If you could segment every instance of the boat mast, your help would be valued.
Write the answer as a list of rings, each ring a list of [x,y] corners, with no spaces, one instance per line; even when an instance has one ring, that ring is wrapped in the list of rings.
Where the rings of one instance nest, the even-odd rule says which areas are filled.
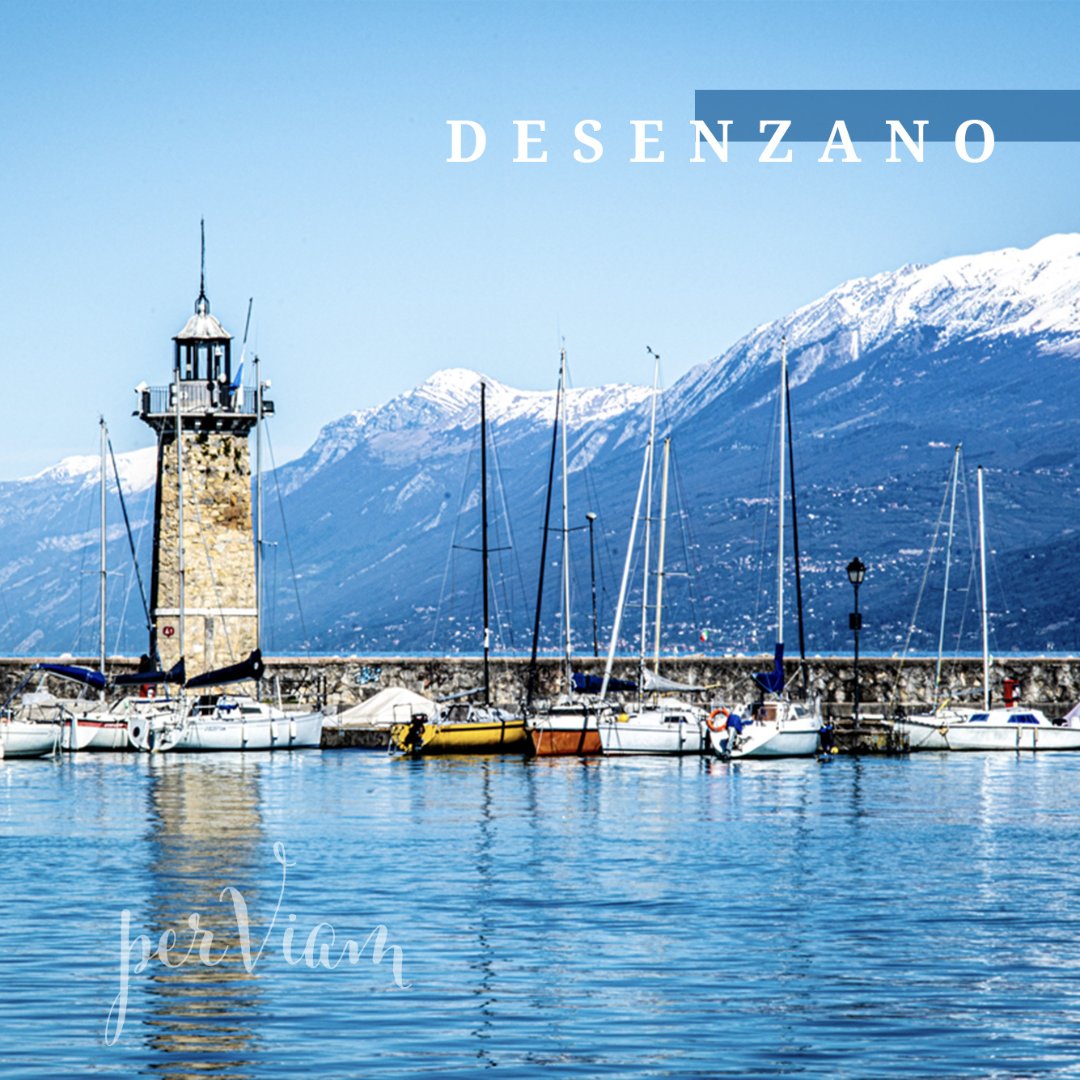
[[[796,591],[797,623],[799,640],[800,676],[804,699],[809,695],[809,676],[806,657],[805,622],[801,576],[801,558],[799,541],[797,500],[796,496],[797,488],[794,455],[794,445],[790,385],[790,367],[786,373],[785,386],[785,393],[787,416],[788,461],[792,508],[793,553]]]
[[[637,493],[619,592],[600,694],[600,701],[605,700],[613,667],[615,650],[621,625],[631,567],[632,558],[644,487],[648,473],[648,455],[646,451]]]
[[[253,360],[256,389],[256,477],[255,552],[256,648],[261,651],[262,646],[263,566],[263,466],[262,462],[263,386],[260,376],[260,361],[257,353]]]
[[[486,393],[486,384],[481,380],[480,392],[481,476],[482,546],[483,628],[483,685],[485,706],[490,706],[490,675],[489,668],[490,646],[489,607],[489,550],[488,527],[487,483]]]
[[[663,590],[665,570],[665,552],[670,452],[670,436],[664,439],[663,449],[659,547],[658,545],[656,610],[654,633],[654,671],[659,672]]]
[[[649,587],[649,566],[652,514],[652,472],[656,426],[657,392],[660,356],[647,346],[647,353],[654,357],[654,381],[651,411],[650,431],[646,448],[646,471],[648,478],[646,490],[646,506],[643,559],[643,575],[640,643],[639,650],[639,700],[643,697],[645,656],[647,645],[647,630]]]
[[[983,654],[983,709],[989,712],[990,702],[990,669],[988,631],[985,532],[983,485],[983,466],[978,466],[977,471],[977,482],[980,564],[980,596]]]
[[[555,463],[558,444],[558,435],[564,387],[562,365],[561,367],[556,399],[555,418],[553,427],[541,548],[531,654],[526,690],[526,709],[531,707],[538,680],[538,668],[537,664],[547,552]]]
[[[570,590],[569,535],[568,510],[567,427],[564,411],[561,428],[562,511],[562,572],[564,627],[564,676],[567,693],[572,686],[572,654]],[[560,370],[560,386],[565,386],[566,351],[564,346],[561,351]],[[562,407],[565,411],[565,395],[561,396]]]
[[[778,533],[777,586],[777,644],[782,646],[784,638],[784,541],[785,507],[786,443],[786,386],[787,374],[786,335],[783,335],[781,345],[780,406],[780,449],[778,458],[779,464]]]
[[[106,661],[106,586],[107,582],[106,517],[106,479],[107,427],[103,416],[99,417],[100,439],[100,563],[99,608],[100,621],[99,630],[99,669],[104,673]]]
[[[955,512],[961,449],[962,444],[958,443],[954,450],[951,484],[950,511],[949,518],[943,594],[939,634],[939,642],[935,672],[934,701],[936,708],[940,688],[949,586],[954,535]]]
[[[633,552],[645,484],[649,473],[651,442],[646,447],[631,525],[626,554],[604,673],[599,699],[601,703],[606,697],[613,667],[615,650],[617,644],[626,597],[632,561]],[[655,402],[659,373],[659,360],[657,356],[654,371],[653,398],[653,413],[655,417]]]
[[[183,471],[182,425],[180,362],[178,349],[175,373],[175,429],[177,472],[178,552],[178,658],[183,660],[185,648],[185,568],[184,535]]]

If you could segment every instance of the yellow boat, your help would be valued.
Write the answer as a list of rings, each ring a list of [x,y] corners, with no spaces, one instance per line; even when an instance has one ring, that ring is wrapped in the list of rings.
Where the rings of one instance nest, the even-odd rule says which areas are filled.
[[[515,718],[497,709],[485,710],[459,707],[450,708],[442,718],[432,721],[418,715],[411,723],[393,725],[390,732],[391,746],[399,751],[417,756],[444,754],[460,754],[475,755],[505,753],[524,753],[531,745],[523,718]]]

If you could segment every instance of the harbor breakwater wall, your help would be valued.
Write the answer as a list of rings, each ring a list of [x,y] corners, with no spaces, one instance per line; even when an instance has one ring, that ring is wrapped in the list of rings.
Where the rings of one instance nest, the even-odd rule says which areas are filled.
[[[280,694],[283,701],[322,705],[332,714],[365,700],[386,687],[401,686],[435,699],[468,691],[482,684],[482,662],[475,658],[390,658],[314,657],[310,658],[268,658],[263,693]],[[1058,717],[1080,702],[1080,657],[1006,657],[996,659],[993,669],[994,699],[1000,703],[1003,678],[1014,678],[1020,683],[1023,702]],[[934,698],[935,660],[864,657],[859,662],[860,705],[864,713],[888,713],[899,706],[923,705]],[[745,701],[752,695],[751,674],[771,668],[772,657],[716,657],[694,656],[661,660],[663,676],[679,682],[708,687],[711,701],[734,703]],[[827,714],[838,720],[851,714],[854,684],[851,657],[813,657],[808,660],[809,690],[819,697]],[[526,657],[491,661],[492,697],[495,703],[512,706],[522,701],[529,663]],[[980,658],[945,661],[941,682],[955,700],[977,704],[983,675]],[[32,664],[45,659],[0,659],[0,690],[6,698],[19,684]],[[562,664],[547,657],[539,662],[537,697],[552,698],[561,690]],[[636,678],[636,660],[618,659],[613,672],[616,678]],[[575,659],[575,670],[601,675],[603,659]],[[135,660],[110,660],[110,671],[135,671]],[[96,667],[96,659],[65,657],[61,662]],[[789,683],[799,681],[797,663],[787,664]]]

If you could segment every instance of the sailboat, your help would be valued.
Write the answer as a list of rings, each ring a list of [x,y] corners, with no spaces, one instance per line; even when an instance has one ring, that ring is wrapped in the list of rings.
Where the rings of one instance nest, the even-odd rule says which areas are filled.
[[[0,707],[0,757],[41,757],[53,754],[60,750],[64,722],[69,715],[63,704],[51,694],[39,690],[24,694],[24,690],[36,673],[51,669],[64,669],[45,672],[65,677],[66,665],[35,665],[15,690],[11,692]],[[88,670],[71,666],[70,671],[97,675]]]
[[[977,469],[977,485],[982,653],[982,707],[965,707],[942,702],[930,714],[915,714],[893,720],[894,726],[906,741],[910,750],[952,750],[957,751],[1002,750],[1080,750],[1080,716],[1071,715],[1063,720],[1051,721],[1039,710],[1020,705],[1009,688],[1003,706],[991,706],[983,469],[981,465]],[[954,505],[958,468],[954,465],[953,488]],[[939,640],[939,661],[937,687],[940,682],[940,664],[941,644]],[[946,566],[946,591],[948,579],[948,560]],[[950,519],[950,549],[952,523]]]
[[[81,669],[53,672],[98,691],[98,700],[81,699],[68,703],[62,741],[64,751],[123,751],[129,748],[126,711],[106,704],[104,695],[107,684],[106,667],[106,641],[107,525],[106,507],[108,455],[112,450],[104,417],[99,417],[100,450],[99,483],[99,647],[98,670]],[[123,501],[123,494],[114,457],[113,461],[119,498]]]
[[[560,367],[549,469],[547,498],[541,550],[532,652],[526,696],[526,710],[532,710],[536,678],[544,576],[546,563],[552,486],[557,448],[561,445],[561,504],[562,516],[561,593],[563,617],[563,659],[562,670],[563,692],[558,699],[533,712],[526,723],[533,756],[580,756],[600,753],[602,748],[597,722],[601,710],[586,694],[574,694],[576,686],[572,669],[573,645],[571,619],[569,537],[567,427],[565,416],[566,386],[566,347],[560,353]]]
[[[455,754],[522,753],[530,746],[523,719],[491,704],[490,658],[490,583],[488,523],[486,384],[480,381],[481,507],[483,622],[483,671],[482,700],[479,704],[468,700],[476,691],[471,691],[449,704],[436,720],[429,720],[426,715],[418,714],[408,723],[394,724],[390,731],[390,749],[414,756]]]
[[[822,720],[817,702],[793,700],[790,694],[785,695],[784,646],[784,617],[785,583],[784,560],[785,530],[785,477],[789,465],[787,449],[789,395],[785,336],[781,343],[779,398],[779,456],[777,583],[777,623],[773,670],[753,675],[759,691],[759,698],[737,710],[717,709],[708,718],[709,741],[714,753],[725,758],[812,756],[817,750]]]
[[[693,691],[697,688],[665,680],[644,667],[648,626],[650,555],[652,512],[652,486],[660,357],[649,348],[647,352],[655,358],[650,423],[614,621],[600,694],[602,703],[613,688],[612,672],[615,651],[625,604],[643,495],[646,502],[643,560],[642,609],[636,704],[602,715],[598,725],[604,754],[648,754],[681,755],[701,754],[707,748],[706,714],[704,709],[677,698],[668,698],[667,694]],[[654,666],[658,666],[662,614],[663,550],[670,440],[665,440],[661,504],[661,541],[658,558]],[[646,700],[646,693],[653,693],[651,700]]]

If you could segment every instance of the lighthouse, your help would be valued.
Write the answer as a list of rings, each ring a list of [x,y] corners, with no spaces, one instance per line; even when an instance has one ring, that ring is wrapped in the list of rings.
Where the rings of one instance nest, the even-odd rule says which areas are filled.
[[[212,312],[205,288],[205,242],[199,290],[192,315],[174,338],[172,379],[166,385],[136,387],[139,403],[136,415],[155,431],[157,442],[157,473],[151,594],[151,657],[156,652],[165,670],[183,658],[189,675],[243,661],[259,643],[252,511],[249,436],[260,416],[273,412],[272,404],[242,384],[243,357],[233,370],[232,336]]]

